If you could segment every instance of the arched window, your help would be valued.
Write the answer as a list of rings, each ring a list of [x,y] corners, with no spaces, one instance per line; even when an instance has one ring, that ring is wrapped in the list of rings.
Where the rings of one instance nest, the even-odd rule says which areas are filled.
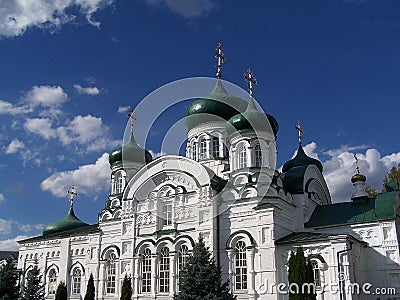
[[[239,168],[243,168],[247,167],[247,150],[245,145],[242,145],[239,149]]]
[[[119,194],[123,192],[124,186],[125,184],[123,174],[121,172],[117,172],[119,173],[116,173],[114,180],[115,189],[114,190],[115,194]]]
[[[114,294],[116,290],[116,256],[114,253],[110,253],[107,259],[106,270],[106,293],[109,294]]]
[[[320,270],[318,265],[318,261],[314,260],[311,260],[311,265],[313,270],[314,278],[314,282],[317,287],[321,286],[321,277]]]
[[[254,155],[255,163],[255,167],[262,167],[262,154],[261,147],[259,143],[256,143],[254,147]]]
[[[220,154],[219,139],[220,141],[219,137],[215,136],[213,136],[212,141],[212,156],[215,158],[217,158],[221,156]]]
[[[183,244],[183,245],[180,246],[178,253],[178,269],[177,284],[179,288],[179,280],[181,272],[181,271],[185,266],[189,257],[189,251],[187,246]]]
[[[235,285],[234,285],[236,290],[246,290],[247,288],[247,266],[246,247],[245,243],[242,241],[238,241],[235,245],[235,259],[234,263],[235,271],[235,275],[234,279],[235,281]]]
[[[149,248],[145,248],[142,255],[141,272],[141,292],[144,293],[150,293],[151,291],[151,252]]]
[[[54,295],[56,293],[57,285],[57,273],[55,269],[51,269],[48,276],[48,294],[50,295]]]
[[[72,279],[72,294],[80,294],[81,290],[81,276],[82,278],[81,270],[77,267],[76,267],[73,272]]]
[[[170,272],[170,265],[169,250],[167,247],[163,247],[160,252],[161,256],[159,266],[159,292],[162,293],[167,293],[169,292]]]
[[[200,139],[199,146],[199,160],[204,159],[208,158],[207,157],[207,142],[205,138],[201,138],[203,139]]]
[[[197,159],[197,145],[194,141],[192,144],[192,150],[191,148],[192,152],[192,159],[195,160]]]
[[[162,226],[167,226],[172,224],[172,203],[164,203],[162,209]]]

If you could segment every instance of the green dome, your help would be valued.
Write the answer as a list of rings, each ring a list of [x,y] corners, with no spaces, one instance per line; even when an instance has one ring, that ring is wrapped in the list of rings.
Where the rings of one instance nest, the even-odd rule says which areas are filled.
[[[189,130],[201,124],[213,121],[229,120],[233,116],[243,111],[246,106],[246,101],[237,97],[229,95],[223,86],[221,80],[218,79],[216,84],[209,96],[195,100],[188,108],[186,112],[185,122]]]
[[[132,133],[129,141],[122,147],[113,150],[109,155],[109,161],[110,165],[112,165],[123,160],[127,162],[132,162],[146,164],[152,161],[152,156],[150,152],[138,146]]]
[[[87,226],[89,225],[85,223],[77,218],[74,213],[73,208],[74,207],[70,207],[68,214],[62,219],[51,223],[46,226],[43,230],[43,236],[50,234],[64,231],[82,227]]]
[[[319,169],[322,174],[323,168],[322,163],[318,160],[310,157],[306,155],[300,143],[296,156],[294,158],[288,161],[283,165],[282,170],[284,172],[286,172],[295,167],[301,166],[314,165]]]
[[[264,131],[269,130],[268,121],[274,134],[275,138],[279,129],[278,123],[273,116],[263,112],[258,111],[252,99],[251,99],[244,113],[235,115],[229,119],[228,123],[226,126],[226,130],[228,134],[232,134],[236,131],[241,132],[249,130]]]

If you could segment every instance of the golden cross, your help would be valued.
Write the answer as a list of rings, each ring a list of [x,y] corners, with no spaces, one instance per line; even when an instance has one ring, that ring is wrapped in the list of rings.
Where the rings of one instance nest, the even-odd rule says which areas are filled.
[[[256,85],[258,84],[257,80],[254,76],[251,70],[252,69],[248,69],[244,74],[244,80],[249,83],[249,88],[250,98],[253,98],[253,84]]]
[[[215,56],[217,59],[217,71],[216,75],[218,79],[220,79],[222,74],[221,71],[223,62],[224,64],[225,62],[225,57],[223,52],[222,49],[221,43],[220,42],[215,50],[214,49]]]
[[[353,154],[355,159],[356,165],[356,174],[360,174],[358,162],[358,158],[356,153]]]
[[[302,141],[302,136],[304,132],[303,131],[301,127],[301,125],[300,121],[297,121],[296,125],[295,126],[295,127],[298,132],[298,136],[299,142],[301,145]]]
[[[77,191],[76,193],[76,189],[73,185],[67,192],[69,194],[69,198],[70,206],[72,207],[73,205],[74,197],[78,195]]]

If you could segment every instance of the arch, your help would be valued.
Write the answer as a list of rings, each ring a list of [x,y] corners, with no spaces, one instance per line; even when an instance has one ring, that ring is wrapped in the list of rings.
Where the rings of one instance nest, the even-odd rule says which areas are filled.
[[[100,215],[100,221],[105,221],[110,220],[112,219],[112,215],[110,211],[106,210],[107,211],[103,211]]]
[[[58,275],[59,271],[59,267],[57,265],[53,263],[54,264],[49,265],[46,270],[45,273],[47,277],[51,269],[55,269]]]
[[[195,243],[192,237],[188,235],[183,235],[176,237],[174,241],[173,240],[173,244],[177,244],[181,242],[180,240],[182,240],[187,239],[190,243],[192,248],[194,247]]]
[[[256,246],[256,242],[255,241],[251,234],[249,232],[245,230],[240,230],[231,234],[227,240],[225,245],[227,250],[229,249],[233,249],[234,247],[235,242],[239,239],[244,239],[246,243],[246,245],[252,245],[246,247],[254,247]]]
[[[136,254],[140,253],[141,249],[145,248],[147,244],[148,245],[151,244],[153,249],[155,245],[155,243],[156,242],[151,239],[146,239],[142,241],[138,243],[138,244],[135,249],[135,254]]]
[[[78,261],[78,262],[73,263],[70,268],[69,274],[72,276],[73,274],[73,270],[76,268],[80,268],[83,275],[85,275],[85,268],[82,263]]]
[[[121,208],[117,209],[116,209],[113,214],[113,219],[116,219],[121,218],[122,210]]]
[[[114,245],[111,245],[107,247],[102,251],[101,257],[104,261],[105,260],[107,255],[112,252],[116,252],[117,256],[118,259],[120,255],[120,250],[118,246]]]

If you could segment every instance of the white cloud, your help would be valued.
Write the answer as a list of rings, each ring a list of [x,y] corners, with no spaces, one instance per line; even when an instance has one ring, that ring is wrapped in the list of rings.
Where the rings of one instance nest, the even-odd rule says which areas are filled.
[[[11,233],[11,221],[6,220],[4,219],[0,219],[0,235],[4,234],[8,234]]]
[[[68,101],[68,96],[63,89],[59,86],[51,86],[46,85],[42,86],[34,86],[31,90],[26,93],[24,97],[25,101],[30,102],[33,106],[54,107],[59,107],[64,103]]]
[[[130,106],[119,106],[117,112],[123,114],[127,113],[131,108]]]
[[[0,241],[0,249],[2,249],[4,251],[17,251],[19,250],[19,246],[17,242],[18,241],[26,239],[30,237],[31,236],[24,235],[20,235],[15,237],[14,238]]]
[[[19,224],[17,225],[19,230],[26,233],[29,232],[35,231],[39,231],[43,230],[44,226],[44,224]]]
[[[33,111],[33,109],[25,105],[23,106],[16,106],[11,103],[6,101],[0,100],[0,115],[3,114],[17,115],[18,114],[25,114]]]
[[[80,8],[80,13],[85,16],[89,24],[97,27],[101,24],[93,19],[93,14],[99,10],[113,3],[113,0],[66,0],[62,1],[54,0],[15,0],[11,1],[2,1],[0,12],[0,36],[11,37],[18,36],[24,34],[28,28],[35,27],[54,30],[61,28],[61,26],[74,20],[77,16],[65,12],[70,7],[76,6]]]
[[[49,118],[39,118],[27,119],[24,126],[27,130],[42,137],[47,140],[52,139],[57,139],[65,146],[70,145],[74,143],[86,146],[86,151],[97,151],[109,148],[118,143],[120,141],[114,141],[109,138],[109,134],[108,127],[103,124],[101,118],[88,115],[84,116],[78,115],[73,120],[66,123],[65,126],[60,126],[53,129],[52,122]]]
[[[5,152],[7,154],[13,154],[17,152],[19,150],[25,148],[25,144],[17,139],[13,139],[6,149]]]
[[[80,94],[89,95],[93,96],[94,95],[98,95],[100,92],[99,88],[95,87],[83,87],[78,84],[75,84],[74,87],[76,91]]]
[[[0,203],[1,203],[5,201],[5,197],[3,193],[0,193]]]
[[[171,11],[186,18],[200,17],[206,14],[216,7],[216,3],[211,0],[183,0],[185,1],[179,0],[145,0],[145,2],[151,5],[156,6],[165,6]]]
[[[109,172],[110,174],[108,159],[108,153],[104,153],[94,164],[84,165],[75,170],[66,171],[53,173],[50,177],[46,178],[41,184],[42,190],[51,192],[54,195],[58,197],[65,197],[65,191],[72,186],[76,186],[79,193],[91,196],[97,197],[100,192],[109,189]]]
[[[166,155],[166,153],[162,151],[160,152],[155,152],[152,150],[148,150],[152,156],[153,159],[155,159],[161,156]]]

